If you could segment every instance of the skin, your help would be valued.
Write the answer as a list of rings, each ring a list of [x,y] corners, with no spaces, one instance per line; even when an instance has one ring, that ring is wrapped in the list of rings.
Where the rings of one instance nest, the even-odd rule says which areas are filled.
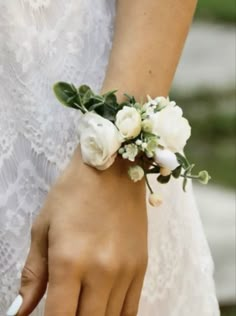
[[[148,260],[147,247],[147,219],[144,180],[134,184],[127,176],[128,163],[118,158],[112,167],[102,173],[82,163],[79,147],[77,148],[71,160],[49,193],[45,203],[33,225],[30,251],[23,271],[20,292],[24,300],[18,316],[27,316],[35,308],[48,287],[45,316],[136,316]],[[174,75],[195,9],[196,0],[117,0],[117,14],[113,46],[102,91],[119,88],[119,99],[123,98],[123,91],[135,95],[140,101],[148,94],[154,97],[158,95],[167,95]]]

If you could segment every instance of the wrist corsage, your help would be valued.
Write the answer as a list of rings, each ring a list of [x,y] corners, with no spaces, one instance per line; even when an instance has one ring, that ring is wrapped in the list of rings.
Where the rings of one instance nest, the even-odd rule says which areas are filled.
[[[61,103],[67,106],[81,111],[83,114],[79,122],[79,136],[82,158],[85,163],[100,170],[104,170],[110,167],[114,162],[118,154],[124,159],[134,162],[128,171],[129,178],[135,182],[144,178],[150,191],[149,203],[153,206],[158,206],[161,202],[161,198],[158,194],[153,192],[148,180],[147,174],[158,174],[157,181],[164,184],[169,182],[172,177],[176,178],[183,177],[183,190],[185,191],[188,179],[196,179],[206,185],[210,177],[207,171],[201,171],[197,174],[192,174],[193,164],[190,164],[183,152],[185,145],[191,134],[191,128],[187,119],[183,117],[182,109],[177,105],[175,101],[171,101],[167,98],[160,96],[153,99],[149,96],[144,104],[137,102],[134,96],[124,95],[126,99],[123,103],[118,103],[116,95],[116,91],[110,91],[104,94],[100,95],[94,93],[89,86],[83,85],[77,88],[74,85],[63,82],[59,82],[54,85],[54,91],[56,96]]]

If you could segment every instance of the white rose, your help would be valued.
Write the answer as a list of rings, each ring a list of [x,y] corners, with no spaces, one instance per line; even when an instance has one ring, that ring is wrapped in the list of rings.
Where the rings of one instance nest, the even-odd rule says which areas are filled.
[[[160,206],[163,202],[163,200],[160,194],[155,193],[151,193],[149,196],[149,202],[151,206],[156,207]]]
[[[144,172],[143,168],[138,165],[134,166],[131,166],[128,171],[128,174],[131,180],[135,182],[140,181],[144,176]]]
[[[121,134],[124,138],[129,139],[134,138],[140,134],[141,130],[141,117],[139,113],[136,109],[132,107],[125,106],[117,113],[116,117],[116,121],[115,123]]]
[[[170,170],[175,170],[179,165],[179,163],[177,159],[175,154],[171,151],[167,149],[163,149],[157,148],[155,151],[154,155],[154,159],[156,163],[160,165],[160,166]]]
[[[170,102],[170,104],[160,111],[152,115],[150,119],[152,120],[153,124],[153,131],[156,135],[160,136],[159,143],[161,145],[168,148],[174,152],[182,152],[185,145],[187,141],[191,134],[191,128],[189,124],[187,119],[182,116],[183,114],[182,109],[178,106],[174,106],[174,102]]]
[[[111,166],[116,158],[117,152],[121,145],[120,135],[117,129],[113,123],[97,114],[92,112],[88,112],[82,116],[79,122],[79,133],[81,152],[83,160],[86,164],[90,165],[100,170],[104,170]]]

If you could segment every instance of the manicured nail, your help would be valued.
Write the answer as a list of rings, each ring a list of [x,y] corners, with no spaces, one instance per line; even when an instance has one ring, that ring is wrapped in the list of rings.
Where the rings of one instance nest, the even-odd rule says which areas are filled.
[[[21,306],[23,302],[23,297],[20,295],[18,295],[9,308],[6,314],[6,316],[15,316],[18,312],[19,311]]]

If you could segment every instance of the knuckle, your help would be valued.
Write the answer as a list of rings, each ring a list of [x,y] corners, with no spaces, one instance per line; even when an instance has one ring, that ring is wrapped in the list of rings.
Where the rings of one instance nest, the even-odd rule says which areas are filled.
[[[110,254],[106,254],[104,253],[101,255],[99,255],[95,263],[97,267],[101,272],[102,273],[109,276],[109,275],[112,276],[116,275],[120,270],[121,265],[119,260],[117,256],[114,256]]]
[[[37,273],[34,273],[32,269],[27,266],[25,266],[22,271],[21,278],[21,282],[22,286],[26,286],[28,284],[33,282],[38,281],[39,278],[38,277],[36,274]]]
[[[78,260],[77,256],[73,253],[68,251],[63,251],[56,254],[53,254],[53,255],[51,259],[52,265],[58,267],[62,268],[63,270],[67,272],[71,270],[69,269],[76,268],[77,268],[78,264]]]

